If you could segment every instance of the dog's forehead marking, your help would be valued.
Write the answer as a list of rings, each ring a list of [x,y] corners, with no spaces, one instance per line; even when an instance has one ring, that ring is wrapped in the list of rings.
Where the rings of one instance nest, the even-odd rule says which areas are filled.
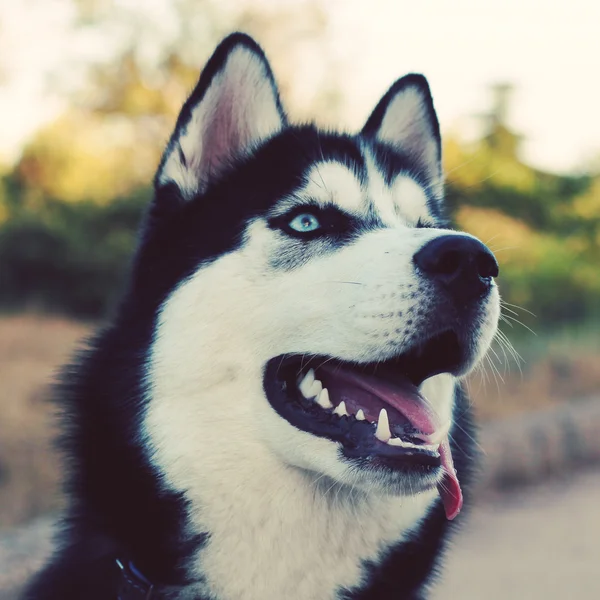
[[[367,168],[368,186],[367,193],[372,208],[382,222],[387,226],[393,226],[398,225],[399,221],[398,215],[390,187],[386,183],[382,174],[378,169],[374,161],[367,151],[365,154],[365,160]]]
[[[424,188],[407,174],[398,173],[389,186],[370,154],[366,151],[365,156],[366,172],[361,181],[357,173],[343,163],[334,160],[322,161],[314,164],[305,175],[306,183],[294,196],[314,201],[322,205],[329,205],[333,204],[350,213],[363,216],[374,213],[378,220],[386,227],[403,226],[414,226],[419,220],[429,215],[427,200]]]
[[[420,219],[429,215],[428,202],[426,194],[422,186],[409,176],[400,174],[394,179],[390,189],[395,209],[409,224],[414,226]]]
[[[314,164],[306,174],[307,184],[301,189],[301,194],[324,204],[330,204],[334,203],[342,209],[353,213],[362,212],[364,208],[364,193],[361,184],[356,175],[350,168],[340,162],[334,161],[325,161]]]
[[[387,184],[384,177],[369,151],[365,150],[365,162],[367,167],[368,187],[368,196],[377,214],[382,222],[388,226],[406,225],[415,226],[419,219],[425,217],[429,214],[426,194],[424,189],[408,174],[400,173],[392,180],[391,185]]]

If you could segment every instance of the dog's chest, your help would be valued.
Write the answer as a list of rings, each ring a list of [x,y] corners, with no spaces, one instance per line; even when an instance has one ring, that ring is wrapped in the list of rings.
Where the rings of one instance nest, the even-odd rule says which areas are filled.
[[[342,588],[351,589],[364,583],[364,561],[378,561],[383,550],[400,541],[423,518],[435,495],[433,491],[416,497],[379,499],[376,503],[339,494],[333,489],[324,497],[316,489],[288,490],[282,488],[276,498],[266,501],[258,495],[255,503],[249,495],[244,505],[231,512],[224,506],[213,514],[209,540],[194,559],[194,571],[207,582],[201,592],[219,600],[260,600],[282,598],[289,600],[334,600]],[[202,519],[208,526],[208,511],[204,510]]]

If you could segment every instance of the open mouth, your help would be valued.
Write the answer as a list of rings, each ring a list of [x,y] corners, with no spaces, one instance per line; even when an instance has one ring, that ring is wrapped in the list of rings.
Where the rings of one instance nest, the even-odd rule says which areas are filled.
[[[449,442],[450,422],[443,423],[418,388],[425,379],[440,373],[458,373],[465,360],[464,345],[453,330],[446,330],[416,345],[407,352],[384,362],[361,364],[346,362],[330,357],[297,354],[276,357],[267,364],[264,382],[267,398],[278,414],[300,430],[341,443],[344,455],[378,467],[383,467],[431,482],[437,482],[448,518],[453,519],[462,507],[462,494],[453,465]]]

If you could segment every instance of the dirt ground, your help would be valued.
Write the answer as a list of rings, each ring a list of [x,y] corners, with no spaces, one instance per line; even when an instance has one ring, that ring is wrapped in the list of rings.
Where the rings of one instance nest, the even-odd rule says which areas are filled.
[[[54,415],[55,409],[49,402],[49,386],[55,379],[56,370],[63,362],[67,361],[77,341],[89,331],[89,326],[65,319],[30,315],[0,317],[0,529],[21,523],[59,506],[58,482],[60,467],[52,442],[56,432]]]
[[[600,545],[598,541],[600,532],[600,469],[579,474],[569,480],[555,481],[536,488],[523,489],[510,496],[504,494],[496,499],[477,506],[450,551],[444,569],[444,576],[432,595],[432,600],[567,600],[573,598],[600,598]]]

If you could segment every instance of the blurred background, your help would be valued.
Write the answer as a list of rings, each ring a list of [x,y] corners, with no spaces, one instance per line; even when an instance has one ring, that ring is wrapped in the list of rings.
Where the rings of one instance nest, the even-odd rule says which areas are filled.
[[[481,426],[485,468],[472,521],[457,544],[440,598],[492,598],[497,588],[508,598],[556,598],[587,590],[600,555],[590,533],[600,531],[598,512],[586,498],[600,497],[600,411],[600,87],[600,4],[586,1],[507,0],[499,4],[469,0],[406,2],[399,0],[252,0],[0,0],[0,596],[48,550],[46,519],[61,507],[58,458],[50,442],[56,431],[48,390],[57,367],[69,357],[78,342],[108,316],[127,270],[140,217],[150,197],[152,176],[177,114],[208,56],[222,37],[233,30],[247,31],[262,44],[270,58],[291,118],[357,131],[385,90],[398,77],[413,70],[428,76],[443,130],[448,201],[453,223],[490,244],[501,264],[500,286],[504,301],[501,332],[486,364],[468,383]],[[547,554],[559,545],[563,552],[553,567]],[[472,578],[475,564],[485,591]]]

